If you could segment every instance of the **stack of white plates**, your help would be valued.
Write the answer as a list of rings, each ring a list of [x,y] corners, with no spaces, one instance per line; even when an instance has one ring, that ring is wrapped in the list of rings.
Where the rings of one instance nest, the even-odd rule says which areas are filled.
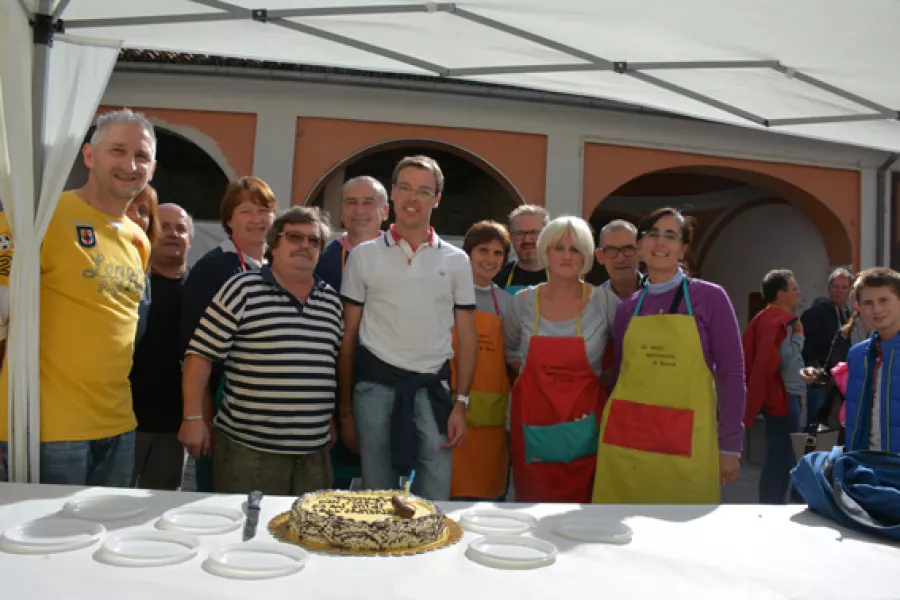
[[[196,538],[179,532],[169,531],[138,530],[119,533],[109,536],[95,557],[98,561],[115,566],[136,567],[164,566],[181,563],[191,559],[197,554],[200,544]]]
[[[556,560],[558,553],[556,546],[544,540],[524,536],[506,535],[484,536],[470,543],[466,553],[471,560],[490,567],[508,569],[532,569],[552,565]]]
[[[66,503],[60,512],[61,516],[74,518],[103,523],[119,521],[137,517],[146,511],[147,507],[145,499],[137,497],[108,495],[109,496],[94,496],[72,500]]]
[[[212,551],[204,564],[204,568],[212,574],[224,577],[239,579],[263,579],[287,576],[303,569],[309,554],[301,548],[281,543],[264,541],[251,541],[225,546]]]
[[[464,513],[460,519],[460,525],[463,529],[475,533],[486,534],[517,535],[529,531],[537,525],[537,519],[533,516],[523,512],[508,509],[478,508]]]
[[[196,507],[189,506],[171,510],[163,514],[157,524],[158,529],[176,530],[195,535],[211,535],[227,533],[240,527],[244,518],[244,514],[240,510],[222,507]]]
[[[0,549],[10,553],[33,554],[44,554],[66,552],[85,548],[99,540],[105,529],[102,525],[81,519],[50,517],[32,521],[6,530],[0,538]]]

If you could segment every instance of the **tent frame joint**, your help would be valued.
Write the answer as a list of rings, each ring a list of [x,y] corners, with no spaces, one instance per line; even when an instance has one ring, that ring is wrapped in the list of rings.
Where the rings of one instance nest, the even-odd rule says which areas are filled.
[[[65,26],[63,20],[55,18],[53,14],[34,13],[30,18],[29,22],[33,30],[33,44],[52,47],[55,35],[65,33]]]
[[[251,19],[258,22],[265,23],[268,21],[268,9],[251,9]]]
[[[629,70],[627,61],[617,61],[613,63],[613,69],[615,73],[622,74],[626,74]]]

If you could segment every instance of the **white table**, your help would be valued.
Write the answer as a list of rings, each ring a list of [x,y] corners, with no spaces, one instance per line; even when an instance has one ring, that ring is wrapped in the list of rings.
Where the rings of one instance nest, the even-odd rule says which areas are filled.
[[[798,506],[770,507],[730,505],[715,507],[530,505],[512,505],[541,519],[534,535],[555,543],[561,553],[553,566],[528,571],[496,570],[467,560],[464,549],[478,535],[467,533],[458,545],[431,553],[409,557],[342,557],[312,554],[304,570],[279,580],[243,581],[215,577],[200,567],[211,547],[241,540],[241,530],[217,536],[200,536],[203,546],[197,558],[179,565],[154,568],[112,567],[92,559],[98,545],[69,553],[33,556],[0,553],[0,598],[37,600],[78,599],[88,600],[311,599],[471,600],[476,598],[561,600],[642,599],[736,600],[741,599],[883,599],[900,597],[900,546],[840,528]],[[190,504],[241,507],[245,497],[181,493],[0,483],[0,530],[55,513],[71,498],[99,494],[123,494],[147,497],[150,510],[133,521],[107,527],[112,531],[133,527],[151,528],[165,510]],[[634,531],[634,540],[626,546],[578,543],[553,534],[553,524],[560,514],[593,514],[625,521]],[[257,539],[270,539],[266,524],[275,514],[289,509],[292,498],[268,496],[263,500]],[[442,504],[448,515],[456,519],[472,505],[463,503]]]

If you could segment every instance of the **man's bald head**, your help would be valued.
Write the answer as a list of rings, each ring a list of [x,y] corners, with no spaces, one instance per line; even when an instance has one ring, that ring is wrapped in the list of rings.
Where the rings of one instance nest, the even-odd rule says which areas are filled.
[[[178,262],[183,266],[186,262],[191,240],[194,234],[193,220],[189,214],[179,205],[172,203],[165,203],[158,206],[158,218],[160,226],[160,235],[153,247],[151,257],[154,262],[171,265]]]

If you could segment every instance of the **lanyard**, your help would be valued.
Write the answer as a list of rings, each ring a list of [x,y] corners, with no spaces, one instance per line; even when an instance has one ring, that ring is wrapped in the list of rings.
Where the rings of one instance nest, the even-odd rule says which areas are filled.
[[[512,268],[510,269],[510,273],[504,287],[509,288],[513,280],[514,274],[517,267],[517,261],[514,261]],[[549,272],[546,268],[545,270],[545,275],[548,281],[550,279]]]
[[[584,308],[583,306],[587,290],[586,284],[582,283],[581,303],[580,304],[576,322],[576,334],[578,337],[582,337],[582,330],[581,326],[582,322],[582,313]],[[543,283],[535,288],[535,318],[532,336],[538,335],[538,329],[540,317],[539,291]]]
[[[239,262],[242,272],[247,271],[247,267],[244,258],[243,253],[241,249],[232,238],[232,242],[236,249]]]

